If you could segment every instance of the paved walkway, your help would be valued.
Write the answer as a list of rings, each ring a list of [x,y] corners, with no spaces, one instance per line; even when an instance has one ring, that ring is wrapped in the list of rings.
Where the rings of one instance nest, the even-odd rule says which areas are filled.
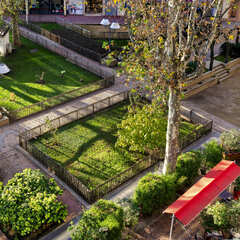
[[[218,127],[224,129],[224,127],[236,128],[240,128],[240,94],[239,96],[240,90],[240,86],[239,82],[240,78],[240,69],[238,69],[231,78],[224,81],[219,84],[209,88],[200,93],[193,96],[183,101],[183,104],[187,107],[194,109],[201,112],[206,115],[210,118],[214,120],[215,127],[217,124]]]

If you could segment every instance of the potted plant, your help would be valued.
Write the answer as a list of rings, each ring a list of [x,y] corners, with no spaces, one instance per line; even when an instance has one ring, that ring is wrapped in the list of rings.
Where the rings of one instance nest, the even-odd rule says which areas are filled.
[[[239,177],[235,180],[234,189],[234,199],[237,200],[240,198],[240,177]]]
[[[223,149],[223,158],[227,160],[231,160],[240,161],[240,131],[236,129],[233,129],[227,132],[223,132],[220,137],[221,142]]]

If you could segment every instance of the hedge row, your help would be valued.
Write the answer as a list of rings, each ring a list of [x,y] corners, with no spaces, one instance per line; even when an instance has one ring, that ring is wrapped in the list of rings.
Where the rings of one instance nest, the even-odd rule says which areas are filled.
[[[143,215],[150,215],[155,210],[165,206],[175,200],[176,196],[176,193],[182,193],[187,187],[191,186],[200,174],[211,168],[221,161],[222,157],[222,148],[214,139],[208,143],[204,145],[204,149],[189,152],[181,154],[178,158],[176,166],[176,171],[174,174],[162,175],[150,173],[145,176],[140,180],[138,185],[134,194],[133,200],[136,205],[140,208]]]

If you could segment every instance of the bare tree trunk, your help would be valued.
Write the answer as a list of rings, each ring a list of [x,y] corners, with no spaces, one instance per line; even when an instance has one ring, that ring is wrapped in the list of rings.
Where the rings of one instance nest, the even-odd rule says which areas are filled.
[[[176,171],[175,170],[177,159],[179,152],[179,132],[180,110],[180,91],[178,88],[170,86],[169,88],[168,117],[168,122],[166,138],[166,144],[165,157],[163,169],[163,174],[172,173],[170,172]]]
[[[210,63],[209,70],[212,71],[214,62],[214,54],[215,40],[214,40],[211,45],[210,52]]]
[[[14,47],[21,46],[20,34],[19,30],[18,21],[16,16],[13,16],[12,19],[12,31],[13,41],[13,45]]]

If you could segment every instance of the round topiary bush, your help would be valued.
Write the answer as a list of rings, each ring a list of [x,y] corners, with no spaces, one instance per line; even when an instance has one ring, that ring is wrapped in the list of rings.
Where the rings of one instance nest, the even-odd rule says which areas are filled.
[[[54,179],[50,179],[44,176],[39,170],[26,169],[20,173],[16,173],[14,177],[8,181],[7,185],[0,187],[0,194],[0,224],[4,232],[14,239],[26,239],[30,234],[39,232],[41,229],[45,229],[54,224],[62,222],[67,217],[67,212],[66,208],[62,203],[58,201],[57,197],[62,194],[62,191],[56,183]]]
[[[140,210],[143,215],[150,215],[154,210],[158,209],[163,206],[167,205],[167,204],[175,199],[176,193],[176,185],[175,181],[176,181],[175,175],[161,175],[149,173],[140,180],[134,194],[133,199],[134,203],[138,206],[139,206]]]
[[[76,226],[71,226],[70,230],[73,230],[72,235],[71,233],[72,240],[120,240],[124,224],[124,216],[123,210],[120,206],[116,204],[111,201],[105,200],[100,200],[94,204],[90,209],[84,212],[80,220]]]
[[[176,166],[176,174],[177,178],[181,178],[185,177],[184,185],[191,185],[196,178],[199,174],[199,170],[202,164],[203,158],[203,157],[200,151],[193,151],[185,153],[179,155]]]
[[[222,153],[223,151],[221,145],[216,141],[218,140],[212,140],[205,144],[204,145],[204,149],[202,151],[203,156],[205,160],[205,164],[207,169],[209,169],[213,167],[217,164],[222,160]]]

